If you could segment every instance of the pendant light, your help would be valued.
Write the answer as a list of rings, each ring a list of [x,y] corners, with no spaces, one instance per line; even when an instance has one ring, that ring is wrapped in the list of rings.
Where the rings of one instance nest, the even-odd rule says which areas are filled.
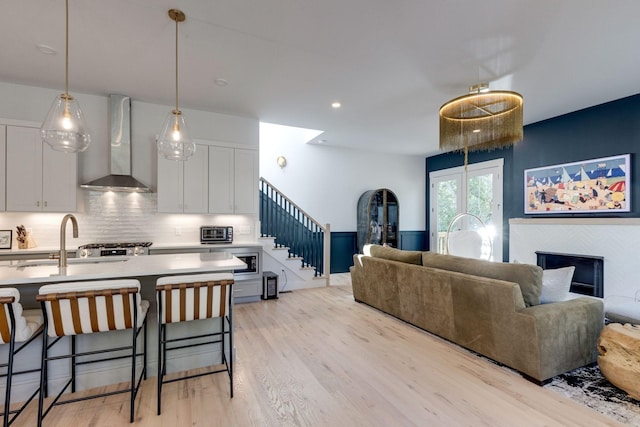
[[[179,110],[178,103],[178,23],[186,20],[185,14],[181,10],[172,9],[167,12],[169,16],[176,24],[176,102],[175,109],[170,112],[165,120],[161,133],[157,141],[157,146],[160,153],[169,160],[184,161],[190,158],[195,152],[196,147],[194,142],[190,137],[187,129],[184,114]]]
[[[66,59],[65,86],[65,93],[56,97],[40,129],[42,141],[48,144],[55,150],[69,153],[82,152],[90,145],[90,135],[85,123],[84,117],[77,100],[68,93],[69,57],[69,2],[66,0],[66,37],[65,41]]]

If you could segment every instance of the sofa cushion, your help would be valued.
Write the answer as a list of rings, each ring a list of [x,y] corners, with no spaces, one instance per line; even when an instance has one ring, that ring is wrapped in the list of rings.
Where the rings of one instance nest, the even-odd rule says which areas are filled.
[[[554,269],[548,269],[543,271],[542,283],[542,287],[540,299],[541,304],[564,301],[568,299],[573,276],[575,270],[575,266],[571,266]]]
[[[532,306],[540,304],[540,298],[542,286],[542,268],[538,266],[527,264],[513,264],[498,262],[494,262],[476,259],[440,254],[433,252],[422,252],[422,265],[424,266],[453,271],[495,279],[517,283],[520,287],[526,306]]]
[[[422,265],[422,251],[410,251],[402,250],[386,246],[374,245],[370,245],[369,249],[371,256],[379,258],[412,264]]]

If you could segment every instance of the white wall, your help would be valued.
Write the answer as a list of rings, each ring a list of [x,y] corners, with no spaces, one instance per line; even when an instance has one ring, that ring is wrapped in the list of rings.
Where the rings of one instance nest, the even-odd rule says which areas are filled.
[[[356,213],[357,203],[361,194],[368,190],[380,188],[387,188],[393,191],[398,198],[400,209],[400,230],[425,230],[425,162],[423,156],[408,156],[359,151],[328,146],[305,144],[299,134],[294,133],[289,138],[282,136],[267,140],[261,137],[260,144],[260,174],[321,224],[329,223],[332,231],[356,231],[357,218]],[[280,154],[287,158],[287,166],[281,169],[275,161]]]
[[[330,223],[333,231],[356,231],[356,208],[358,199],[364,191],[379,188],[388,188],[395,192],[400,202],[400,221],[402,230],[425,230],[425,170],[423,157],[364,152],[327,146],[310,145],[297,141],[281,139],[260,142],[260,173],[321,223]],[[156,158],[154,140],[171,106],[132,101],[132,175],[156,191]],[[92,145],[83,153],[79,154],[79,183],[102,177],[108,173],[108,125],[109,101],[107,96],[72,93],[79,101],[92,134]],[[258,119],[184,109],[191,135],[196,139],[219,141],[258,147]],[[41,122],[59,90],[0,83],[0,118]],[[289,164],[282,170],[276,165],[277,155],[285,155]],[[11,221],[11,228],[15,228],[14,217],[3,221],[0,213],[0,223]],[[156,225],[166,222],[162,217]],[[171,233],[161,229],[168,238]]]
[[[155,137],[160,131],[166,115],[174,107],[140,102],[132,99],[132,175],[156,191],[156,162]],[[72,93],[79,102],[91,133],[92,143],[86,151],[79,154],[79,182],[83,183],[107,175],[109,167],[108,156],[108,127],[109,101],[108,96],[101,96]],[[258,119],[220,114],[182,108],[188,123],[191,136],[195,139],[228,142],[258,148]],[[41,123],[48,111],[54,99],[61,91],[28,86],[9,84],[0,82],[0,118],[31,121]]]
[[[205,224],[249,226],[249,233],[243,235],[235,232],[235,240],[243,242],[255,241],[257,215],[170,215],[157,213],[156,194],[107,193],[79,191],[79,211],[77,215],[80,224],[80,238],[68,241],[68,248],[95,241],[125,240],[148,240],[153,242],[174,244],[199,242],[199,226]],[[172,106],[156,105],[132,100],[132,174],[155,192],[157,188],[157,156],[155,146],[155,138]],[[73,93],[80,103],[92,136],[92,143],[86,151],[78,154],[78,174],[79,184],[104,176],[109,173],[108,145],[109,96],[101,96]],[[257,119],[226,115],[194,110],[183,109],[192,138],[199,140],[224,142],[258,149],[258,129],[259,123]],[[56,95],[61,91],[27,86],[0,83],[0,121],[28,121],[39,127]],[[39,247],[54,248],[58,244],[59,226],[63,214],[27,213],[15,213],[1,212],[0,217],[0,229],[14,229],[17,225],[22,224],[31,229]]]

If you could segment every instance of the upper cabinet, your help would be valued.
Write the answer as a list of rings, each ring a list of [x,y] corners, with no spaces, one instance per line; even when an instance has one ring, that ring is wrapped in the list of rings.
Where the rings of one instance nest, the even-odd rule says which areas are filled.
[[[158,212],[173,213],[208,213],[208,185],[209,161],[208,146],[198,144],[194,155],[187,162],[168,160],[158,152],[158,185],[157,194]]]
[[[77,208],[77,155],[54,151],[46,144],[42,142],[38,128],[15,126],[6,126],[6,211],[45,212],[74,212]]]
[[[234,185],[234,148],[211,146],[209,149],[209,163],[211,170],[209,177],[209,211],[212,213],[234,213],[234,195],[233,191]]]
[[[209,212],[224,214],[257,214],[258,198],[258,151],[245,149],[211,146],[209,150],[209,162],[210,166],[209,183]]]
[[[257,213],[258,199],[258,151],[224,146],[198,144],[193,157],[183,162],[166,160],[162,155],[158,154],[157,200],[158,212],[173,213],[251,214]]]

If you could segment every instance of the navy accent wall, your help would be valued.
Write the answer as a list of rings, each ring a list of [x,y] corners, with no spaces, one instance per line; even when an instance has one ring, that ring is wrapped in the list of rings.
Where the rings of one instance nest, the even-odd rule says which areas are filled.
[[[554,215],[524,215],[524,169],[622,154],[631,153],[631,212],[605,213],[594,214],[590,213],[562,214],[561,217],[636,217],[640,216],[640,155],[640,94],[639,94],[525,126],[524,131],[524,140],[513,148],[514,168],[513,184],[519,189],[508,202],[505,198],[505,208],[510,207],[510,217],[549,217]]]
[[[524,140],[511,148],[489,152],[469,153],[469,163],[475,163],[504,157],[504,204],[503,208],[504,220],[504,244],[503,259],[508,260],[508,218],[539,217],[550,217],[554,215],[524,215],[524,169],[630,153],[631,157],[631,213],[580,213],[555,215],[564,217],[640,217],[640,94],[631,96],[528,125],[524,127]],[[446,153],[425,159],[427,191],[425,197],[427,217],[429,212],[429,172],[463,165],[463,155],[459,153]]]

